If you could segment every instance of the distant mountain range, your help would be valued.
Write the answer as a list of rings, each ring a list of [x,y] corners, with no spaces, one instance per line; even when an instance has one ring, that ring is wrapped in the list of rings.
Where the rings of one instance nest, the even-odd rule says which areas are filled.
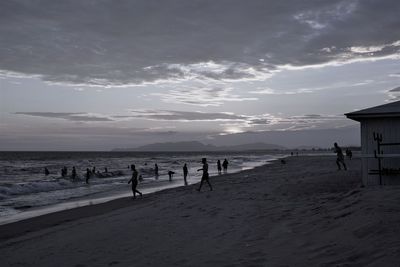
[[[187,141],[185,142],[173,142],[157,143],[145,145],[134,148],[121,148],[113,149],[113,151],[147,151],[145,152],[153,151],[157,151],[161,152],[166,151],[177,151],[181,152],[198,151],[238,151],[271,150],[282,150],[286,149],[286,147],[278,145],[263,143],[262,142],[245,144],[240,145],[224,146],[206,145],[200,142],[196,141]]]

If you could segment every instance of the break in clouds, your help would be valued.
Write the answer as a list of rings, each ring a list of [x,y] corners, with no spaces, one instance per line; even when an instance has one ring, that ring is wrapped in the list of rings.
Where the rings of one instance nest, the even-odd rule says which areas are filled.
[[[232,128],[239,132],[249,131],[247,129],[257,130],[261,131],[274,129],[285,130],[312,129],[318,126],[321,128],[337,123],[343,123],[344,116],[334,115],[328,115],[310,114],[298,116],[284,117],[278,117],[271,114],[250,115],[246,115],[224,112],[179,111],[175,110],[150,110],[131,109],[128,114],[120,115],[111,115],[93,114],[81,112],[73,113],[47,112],[16,112],[17,115],[30,116],[52,119],[60,119],[74,122],[85,123],[108,122],[119,122],[129,120],[133,120],[144,119],[144,120],[187,123],[200,122],[214,122],[219,124],[222,129],[227,129],[228,134]],[[152,130],[151,128],[147,129],[141,129],[141,131],[146,130]],[[163,130],[162,128],[154,130]]]
[[[226,81],[264,79],[274,71],[284,68],[302,67],[318,64],[341,64],[346,62],[373,58],[398,57],[400,48],[400,2],[396,0],[325,0],[288,1],[262,0],[247,1],[231,0],[179,0],[160,1],[148,0],[130,1],[94,0],[88,1],[14,0],[0,2],[0,73],[8,74],[36,75],[47,81],[64,83],[106,86],[127,85],[192,79]]]

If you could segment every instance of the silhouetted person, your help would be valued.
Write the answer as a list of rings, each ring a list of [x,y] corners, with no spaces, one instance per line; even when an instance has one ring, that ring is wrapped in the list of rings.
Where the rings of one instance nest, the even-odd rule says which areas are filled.
[[[77,175],[75,166],[73,166],[72,171],[72,175],[71,176],[74,181]]]
[[[66,166],[65,165],[62,169],[61,173],[62,177],[68,176],[67,175],[68,171]]]
[[[155,164],[155,170],[154,168],[155,174],[155,178],[158,179],[159,175],[159,169],[157,164]]]
[[[173,175],[174,174],[176,173],[172,171],[168,171],[169,181],[172,181]]]
[[[188,168],[186,162],[183,167],[183,172],[184,182],[185,186],[189,184],[187,182]]]
[[[225,174],[227,172],[228,166],[229,162],[228,164],[227,158],[226,160],[225,158],[222,164],[222,166]]]
[[[107,172],[108,174],[108,168],[106,167],[104,169],[106,174]]]
[[[91,172],[89,168],[87,168],[86,171],[86,184],[89,184],[89,180],[91,176]]]
[[[217,162],[217,166],[218,174],[221,174],[222,170],[221,163],[219,159]]]
[[[139,193],[141,197],[142,195],[142,193],[141,192],[137,190],[138,180],[138,173],[135,167],[136,166],[132,164],[131,166],[132,172],[133,170],[132,177],[128,182],[129,183],[127,184],[132,183],[133,200],[134,199],[136,198],[136,193]]]
[[[141,183],[143,180],[143,179],[142,175],[139,175],[138,179]]]
[[[293,156],[293,152],[291,152],[291,156]]]
[[[96,174],[96,169],[95,165],[92,169],[92,173],[95,174]]]
[[[47,168],[46,166],[44,172],[47,177],[50,173],[48,169]]]
[[[197,170],[197,171],[201,171],[203,172],[199,188],[196,190],[201,191],[202,186],[204,181],[209,185],[211,191],[213,190],[211,185],[209,181],[208,165],[207,162],[206,158],[202,158],[203,167],[202,168]]]
[[[345,171],[346,169],[347,171],[347,168],[344,161],[344,156],[342,150],[335,141],[334,146],[334,151],[337,155],[337,158],[336,163],[338,167],[338,170],[341,170],[341,168],[340,164],[341,162],[343,166]]]
[[[296,152],[296,156],[298,156],[298,154],[300,153]]]
[[[346,155],[351,161],[352,157],[352,151],[351,150],[347,148],[346,151]]]

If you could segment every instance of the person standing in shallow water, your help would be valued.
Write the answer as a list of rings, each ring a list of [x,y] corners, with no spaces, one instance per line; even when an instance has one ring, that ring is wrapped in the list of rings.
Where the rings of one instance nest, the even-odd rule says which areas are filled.
[[[222,169],[220,160],[217,161],[217,166],[218,174],[221,175]]]
[[[196,190],[200,192],[204,181],[210,186],[210,191],[214,190],[212,188],[211,182],[210,184],[209,179],[208,166],[206,158],[202,158],[203,167],[202,168],[197,170],[198,171],[203,171],[203,172],[199,188]]]
[[[335,141],[334,146],[334,151],[337,155],[336,163],[338,167],[338,170],[341,170],[340,162],[343,166],[344,170],[348,170],[347,169],[346,165],[344,161],[344,156],[342,150]]]
[[[155,164],[155,169],[154,167],[155,175],[155,179],[158,179],[159,175],[159,169],[157,164]]]
[[[86,171],[86,184],[89,184],[89,180],[91,175],[91,172],[89,168],[87,168]]]
[[[227,173],[228,165],[229,164],[226,158],[225,158],[222,164],[224,172],[225,173]]]
[[[142,197],[142,193],[141,192],[137,190],[138,180],[138,173],[135,167],[136,166],[132,164],[131,166],[132,172],[133,170],[132,177],[128,182],[128,184],[132,183],[133,200],[134,199],[136,198],[136,193],[140,194],[141,198]]]
[[[185,186],[189,184],[187,182],[188,168],[186,162],[183,167],[183,171],[184,183]]]
[[[77,174],[75,166],[73,166],[72,171],[72,176],[71,174],[72,180],[76,180],[75,179],[77,176]]]

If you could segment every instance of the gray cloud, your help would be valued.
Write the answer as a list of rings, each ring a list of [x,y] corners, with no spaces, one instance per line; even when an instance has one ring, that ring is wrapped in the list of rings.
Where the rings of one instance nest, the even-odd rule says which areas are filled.
[[[93,115],[86,113],[73,113],[53,112],[17,112],[14,114],[32,116],[38,117],[49,118],[61,119],[78,122],[104,122],[113,121],[112,119],[104,116],[94,115],[93,113]]]
[[[300,67],[310,65],[398,55],[400,46],[400,2],[396,0],[341,0],[323,1],[317,0],[295,1],[256,0],[252,1],[226,0],[215,1],[209,0],[170,0],[166,1],[146,0],[129,1],[95,0],[89,1],[12,0],[0,2],[0,69],[4,73],[24,73],[28,75],[39,75],[47,81],[106,86],[113,85],[136,84],[174,79],[233,80],[266,78],[273,71],[287,65]]]
[[[152,95],[160,97],[164,102],[171,103],[177,103],[184,104],[207,107],[208,106],[219,106],[226,102],[232,102],[251,101],[258,100],[258,98],[252,97],[245,97],[232,93],[232,88],[229,87],[217,86],[193,85],[195,86],[179,86],[178,88],[170,89],[164,93],[153,93]]]
[[[218,113],[196,112],[184,111],[162,110],[131,110],[131,115],[123,116],[115,116],[118,117],[126,117],[141,118],[153,120],[168,121],[226,121],[243,120],[247,119],[247,116],[241,115],[236,115],[232,113],[224,113],[220,112]]]
[[[389,90],[389,92],[400,92],[400,86],[398,87],[397,87],[393,89]]]

